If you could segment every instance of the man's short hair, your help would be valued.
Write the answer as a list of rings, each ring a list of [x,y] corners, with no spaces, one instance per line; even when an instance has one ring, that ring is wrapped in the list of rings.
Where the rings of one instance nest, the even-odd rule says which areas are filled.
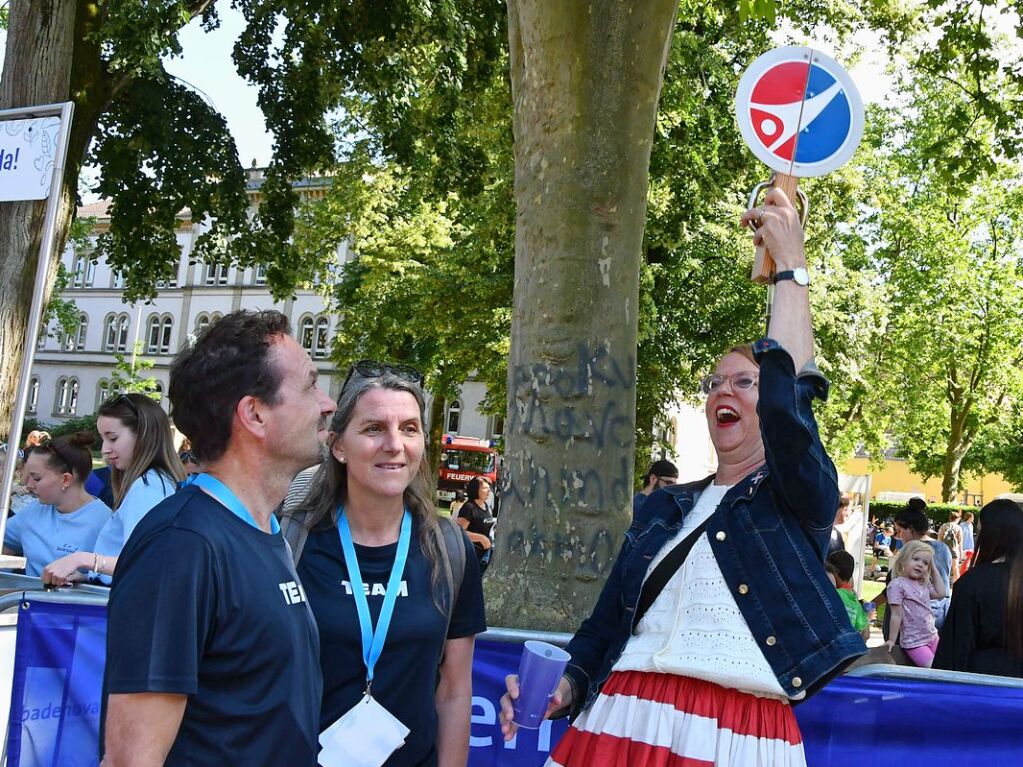
[[[834,552],[827,557],[826,564],[833,568],[839,580],[844,583],[851,582],[855,568],[855,561],[853,556],[849,552],[840,550]]]
[[[230,441],[235,410],[238,402],[245,396],[252,396],[272,405],[276,403],[283,374],[270,360],[270,348],[276,339],[290,333],[290,324],[286,316],[275,310],[257,311],[239,310],[226,315],[210,326],[192,347],[186,347],[176,357],[171,367],[168,394],[171,405],[171,414],[176,426],[191,441],[193,454],[204,462],[217,460],[224,454]]]
[[[679,473],[677,467],[669,461],[662,459],[653,463],[644,477],[648,482],[650,476],[654,475],[658,477],[672,477],[677,479]]]

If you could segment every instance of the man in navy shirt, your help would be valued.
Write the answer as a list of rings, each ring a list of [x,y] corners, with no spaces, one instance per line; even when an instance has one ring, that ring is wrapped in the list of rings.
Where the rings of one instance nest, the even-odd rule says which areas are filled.
[[[139,524],[120,555],[110,597],[104,700],[104,766],[128,765],[316,765],[321,685],[317,630],[288,551],[271,512],[281,503],[295,474],[318,461],[334,403],[318,388],[316,367],[289,334],[288,319],[276,311],[231,313],[209,328],[193,348],[182,350],[171,369],[169,392],[173,416],[207,470],[193,483],[157,506]]]

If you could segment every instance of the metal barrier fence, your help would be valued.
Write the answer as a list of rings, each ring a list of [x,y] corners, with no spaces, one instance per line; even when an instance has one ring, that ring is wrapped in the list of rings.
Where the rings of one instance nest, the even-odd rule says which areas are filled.
[[[1015,723],[1023,717],[1023,680],[1011,678],[888,665],[873,665],[856,668],[829,684],[819,695],[796,708],[810,764],[837,767],[855,763],[863,767],[883,764],[894,754],[909,757],[924,746],[929,767],[980,767],[982,754],[963,753],[972,738],[997,762],[1017,763],[1004,755],[1023,753],[1023,734]],[[570,634],[494,628],[481,635],[474,671],[475,685],[470,764],[479,767],[495,764],[529,767],[542,762],[538,737],[517,746],[502,743],[496,725],[496,704],[504,690],[504,674],[514,671],[522,641],[535,638],[563,647],[571,638]],[[77,614],[86,614],[106,605],[109,589],[82,585],[69,589],[45,590],[38,578],[0,573],[0,712],[3,716],[4,736],[0,767],[6,763],[9,736],[7,709],[10,703],[16,624],[20,614],[25,632],[31,627],[33,610],[19,610],[21,603],[45,602],[63,606],[83,606]],[[103,661],[101,643],[94,662],[100,676],[80,688],[98,697]],[[963,732],[963,728],[974,734],[957,739],[951,748],[943,745],[946,732]],[[32,646],[50,633],[49,624],[44,624],[43,634],[29,632],[21,637]],[[29,707],[28,692],[42,690],[33,683],[23,689],[26,699],[17,705]],[[555,742],[561,731],[548,728],[545,743]],[[935,742],[920,741],[917,733],[932,732]],[[17,755],[17,741],[10,741],[11,759]]]
[[[0,721],[3,727],[3,740],[0,749],[0,767],[5,767],[7,760],[9,711],[12,700],[12,684],[18,611],[22,602],[26,600],[68,604],[105,606],[109,595],[109,588],[87,585],[77,585],[71,588],[48,589],[38,577],[5,572],[0,572]]]

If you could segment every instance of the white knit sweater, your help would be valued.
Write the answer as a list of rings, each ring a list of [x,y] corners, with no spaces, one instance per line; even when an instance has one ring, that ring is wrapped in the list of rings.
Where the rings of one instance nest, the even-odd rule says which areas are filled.
[[[697,540],[682,566],[673,576],[642,618],[614,667],[618,671],[630,670],[669,673],[710,681],[721,686],[765,696],[788,699],[749,629],[725,581],[704,532]],[[710,485],[700,495],[694,508],[675,537],[664,546],[651,562],[647,574],[651,573],[661,560],[714,512],[730,486]]]

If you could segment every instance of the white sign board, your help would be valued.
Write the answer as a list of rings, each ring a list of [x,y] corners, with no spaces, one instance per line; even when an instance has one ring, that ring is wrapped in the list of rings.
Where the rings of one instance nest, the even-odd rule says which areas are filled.
[[[0,123],[0,201],[42,200],[49,196],[57,150],[57,138],[60,126],[60,117],[47,117],[36,119],[11,120]]]

